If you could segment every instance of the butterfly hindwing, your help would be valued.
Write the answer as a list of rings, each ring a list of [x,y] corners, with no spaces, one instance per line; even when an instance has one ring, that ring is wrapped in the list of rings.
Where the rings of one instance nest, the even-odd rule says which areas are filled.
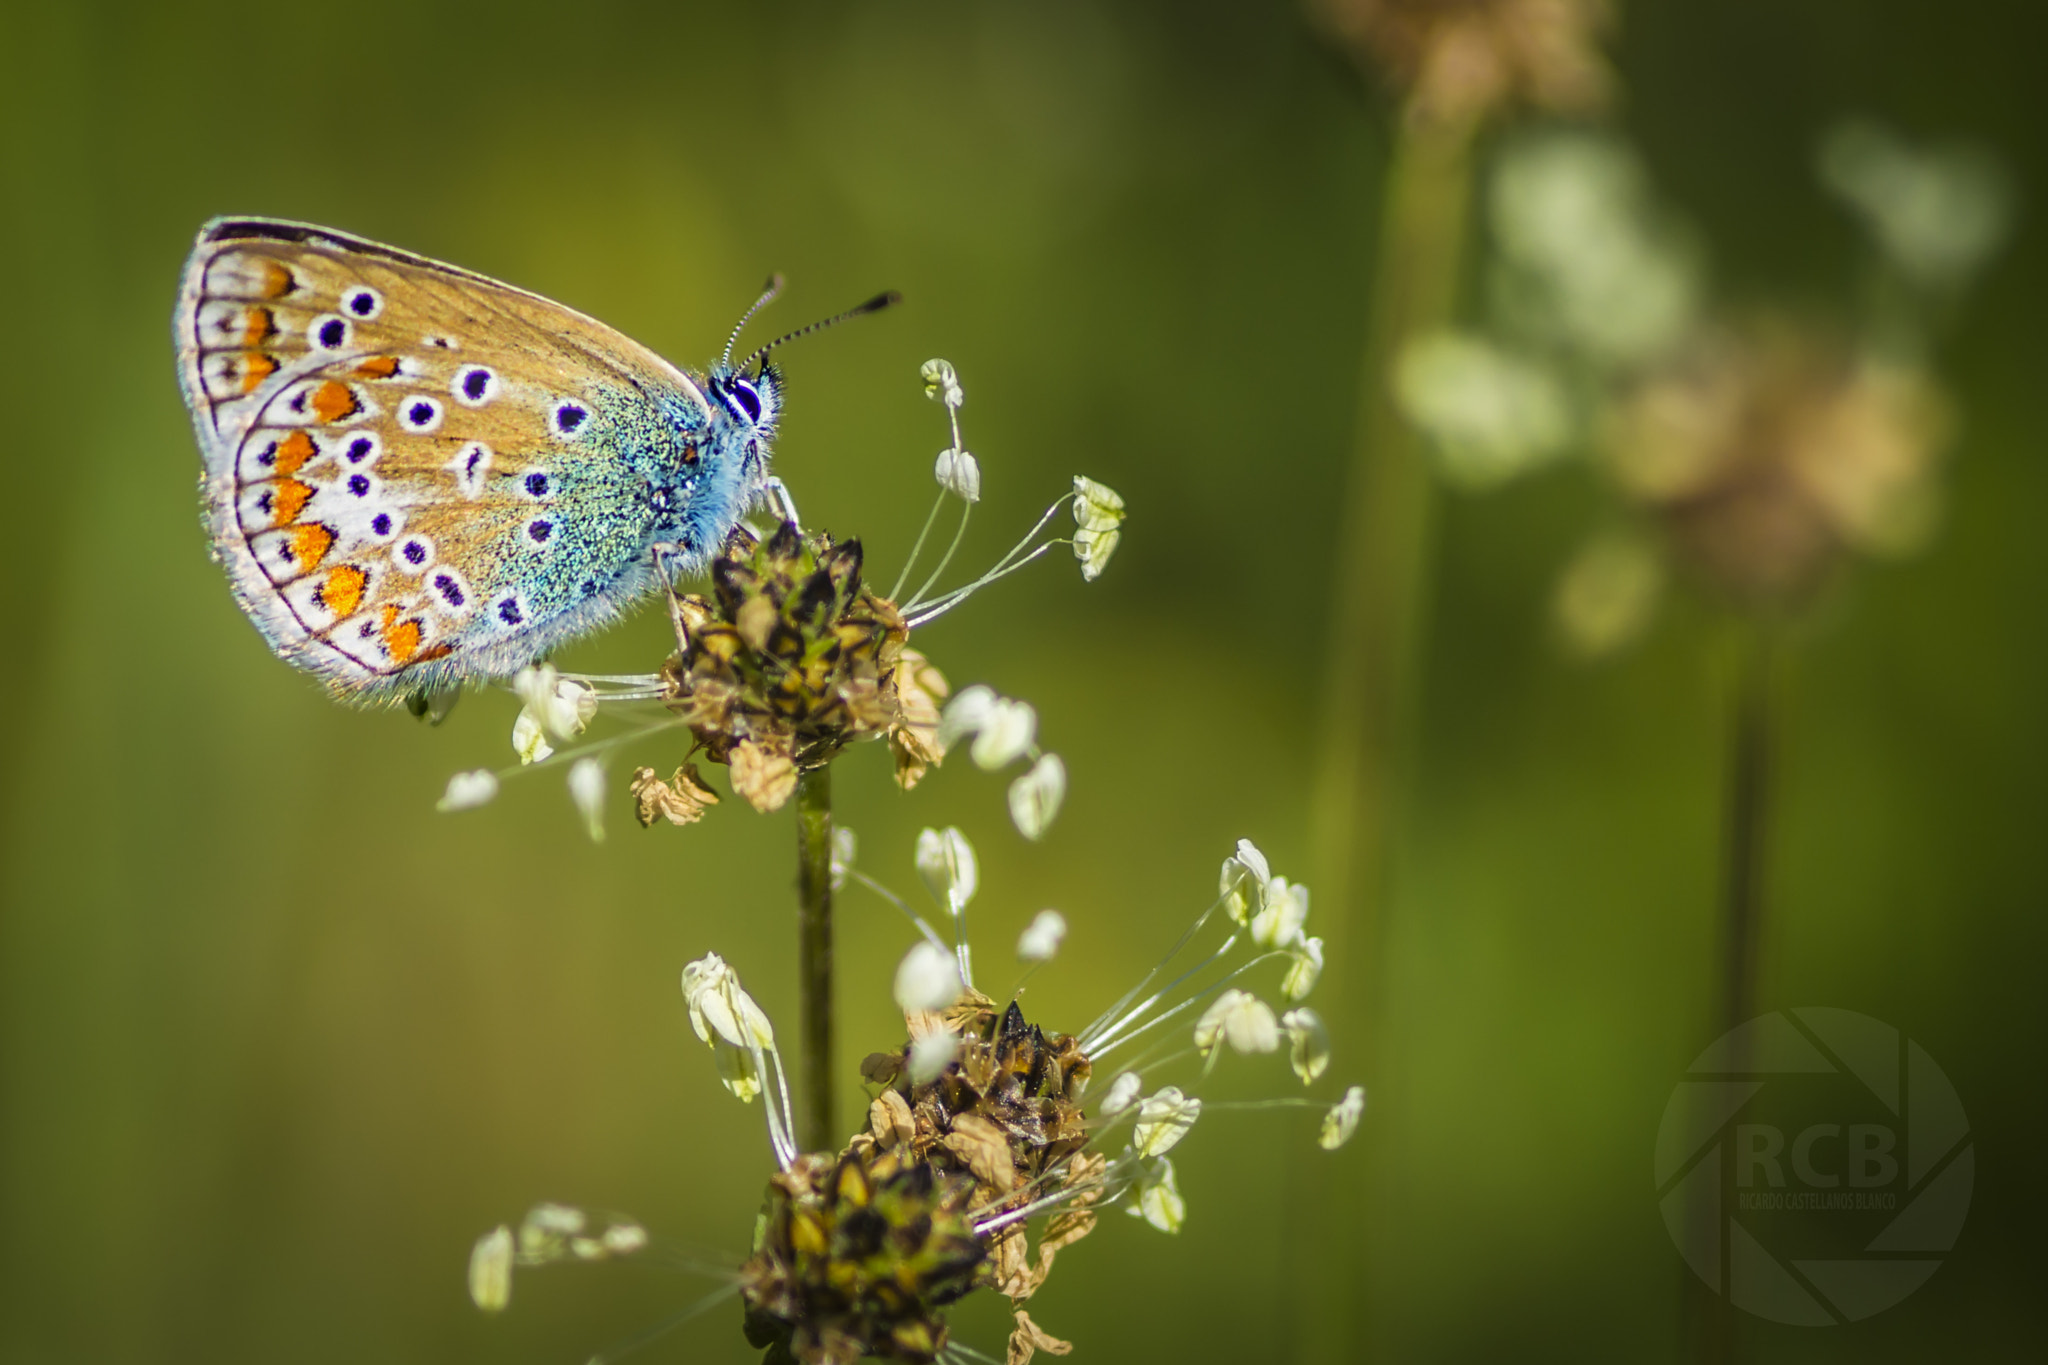
[[[330,230],[264,220],[221,220],[207,226],[187,266],[177,323],[181,375],[205,455],[210,527],[243,605],[278,652],[351,696],[385,697],[448,681],[510,672],[556,642],[612,617],[652,581],[650,545],[663,512],[664,478],[696,463],[698,441],[718,416],[693,379],[601,323],[510,286]]]

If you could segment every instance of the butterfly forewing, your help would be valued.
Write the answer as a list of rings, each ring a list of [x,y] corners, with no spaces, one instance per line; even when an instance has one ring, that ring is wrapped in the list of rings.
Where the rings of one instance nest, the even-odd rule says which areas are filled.
[[[278,651],[351,695],[376,696],[517,667],[558,639],[611,617],[648,579],[649,483],[636,459],[695,460],[693,432],[713,418],[699,386],[655,354],[585,316],[499,282],[328,230],[264,220],[224,220],[208,226],[187,267],[178,319],[181,374],[205,453],[212,532],[245,607]]]

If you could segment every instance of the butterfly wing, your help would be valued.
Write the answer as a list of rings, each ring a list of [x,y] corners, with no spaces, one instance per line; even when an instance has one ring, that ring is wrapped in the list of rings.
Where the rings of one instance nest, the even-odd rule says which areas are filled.
[[[219,219],[203,228],[184,273],[175,327],[181,381],[205,458],[204,492],[216,556],[227,566],[239,602],[279,654],[354,699],[390,699],[420,688],[512,672],[563,639],[608,621],[649,586],[660,471],[689,466],[714,414],[698,383],[663,359],[602,324],[551,301],[466,271],[325,228],[265,219]]]

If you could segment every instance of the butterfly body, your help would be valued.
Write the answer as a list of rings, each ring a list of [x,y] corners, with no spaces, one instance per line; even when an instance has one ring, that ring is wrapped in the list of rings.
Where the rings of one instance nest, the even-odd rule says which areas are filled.
[[[468,272],[327,228],[241,217],[206,224],[186,265],[173,327],[180,377],[205,462],[202,490],[214,555],[226,567],[237,600],[275,651],[351,700],[380,701],[515,671],[566,640],[609,622],[676,571],[699,569],[768,486],[767,460],[780,402],[780,375],[770,365],[744,376],[723,362],[692,376],[602,324],[551,301]]]

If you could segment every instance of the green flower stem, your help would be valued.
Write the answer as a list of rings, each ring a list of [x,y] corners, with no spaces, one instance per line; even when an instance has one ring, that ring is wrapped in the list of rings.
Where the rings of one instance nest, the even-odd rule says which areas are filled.
[[[798,1137],[803,1152],[836,1152],[833,1121],[834,1087],[832,890],[830,872],[832,837],[831,790],[829,765],[800,771],[796,789],[798,844],[800,1038]]]
[[[1719,983],[1717,991],[1717,1035],[1725,1034],[1754,1016],[1764,920],[1764,888],[1776,737],[1774,648],[1768,624],[1742,620],[1736,624],[1736,667],[1730,702],[1724,787]],[[1738,1315],[1726,1295],[1716,1292],[1686,1269],[1682,1330],[1690,1345],[1688,1358],[1703,1365],[1726,1365],[1739,1357]],[[1685,1215],[1694,1227],[1691,1245],[1703,1245],[1708,1235],[1698,1229],[1718,1223],[1725,1216],[1717,1197],[1700,1197],[1690,1204]],[[1739,1053],[1728,1058],[1731,1072],[1747,1071],[1747,1058]],[[1728,1250],[1723,1239],[1721,1283],[1729,1283]]]
[[[1423,639],[1434,494],[1424,448],[1395,406],[1391,387],[1394,365],[1408,340],[1451,322],[1459,290],[1471,191],[1473,126],[1401,116],[1386,172],[1360,389],[1357,435],[1333,571],[1333,599],[1310,827],[1316,898],[1333,909],[1323,931],[1339,978],[1326,987],[1329,1028],[1367,1076],[1386,1083],[1391,1059],[1378,1048],[1391,850],[1401,821],[1399,802],[1406,790],[1419,650]],[[1302,1211],[1294,1246],[1328,1249],[1328,1254],[1296,1255],[1297,1309],[1284,1353],[1299,1362],[1373,1359],[1368,1257],[1358,1231],[1373,1224],[1375,1193],[1387,1186],[1381,1136],[1368,1120],[1359,1163],[1339,1163],[1312,1188],[1297,1184],[1293,1204]]]

